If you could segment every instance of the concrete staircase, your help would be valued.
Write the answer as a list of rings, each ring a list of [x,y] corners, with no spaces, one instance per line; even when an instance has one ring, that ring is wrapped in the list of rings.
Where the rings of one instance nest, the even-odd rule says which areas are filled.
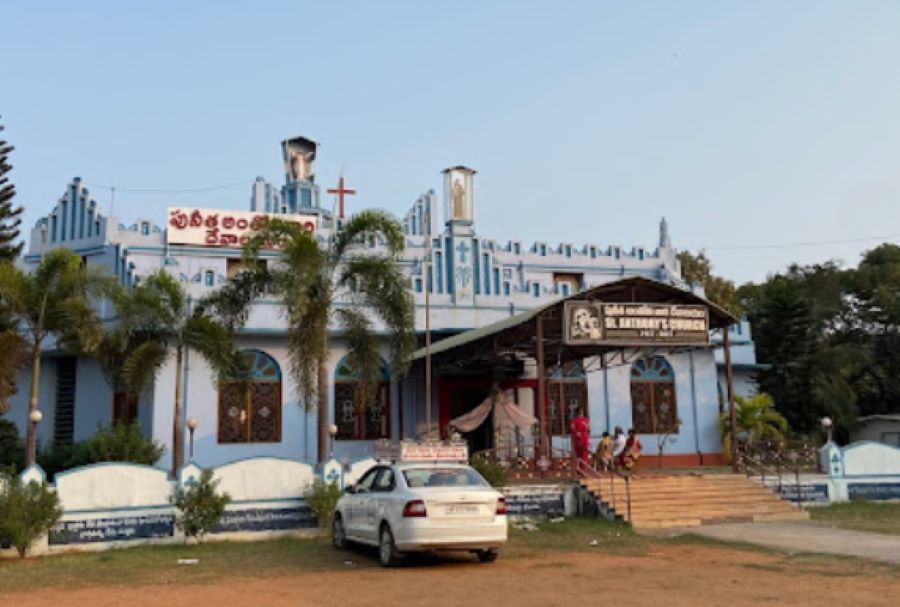
[[[656,475],[640,473],[631,478],[631,498],[630,521],[628,515],[625,480],[616,476],[613,488],[609,477],[584,479],[580,482],[598,501],[600,506],[622,520],[627,520],[637,529],[687,527],[729,522],[746,522],[806,520],[810,515],[791,502],[780,499],[769,489],[742,475],[730,474],[714,474]]]

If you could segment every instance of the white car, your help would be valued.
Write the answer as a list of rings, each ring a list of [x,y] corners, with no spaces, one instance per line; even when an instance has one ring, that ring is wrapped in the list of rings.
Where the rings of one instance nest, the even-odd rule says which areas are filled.
[[[396,564],[406,552],[455,550],[474,552],[481,562],[496,561],[500,547],[507,541],[508,530],[505,498],[485,481],[483,477],[468,465],[456,463],[405,462],[377,465],[365,473],[355,485],[348,486],[338,502],[333,521],[332,540],[336,549],[344,549],[349,540],[378,547],[381,564],[387,567]]]

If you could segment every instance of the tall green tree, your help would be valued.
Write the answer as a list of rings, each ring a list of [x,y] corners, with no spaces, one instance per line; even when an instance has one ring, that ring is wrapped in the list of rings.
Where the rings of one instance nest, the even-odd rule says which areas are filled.
[[[23,249],[23,243],[17,242],[23,207],[14,205],[13,201],[16,193],[14,186],[6,175],[11,171],[12,167],[8,162],[8,154],[15,149],[0,136],[0,262],[6,261],[11,262],[17,259]],[[5,129],[0,125],[0,133]]]
[[[173,397],[173,435],[171,472],[174,476],[184,461],[183,381],[185,360],[185,353],[188,348],[203,357],[214,371],[221,377],[232,375],[242,370],[234,345],[234,336],[228,323],[207,313],[210,307],[194,306],[176,279],[165,271],[161,270],[148,276],[135,288],[129,302],[130,324],[137,327],[147,335],[158,336],[140,341],[122,362],[112,361],[111,369],[120,368],[119,379],[130,392],[137,393],[152,382],[167,359],[174,353],[175,359],[175,391]],[[116,348],[129,341],[129,336],[120,336],[118,344],[112,349],[113,359],[121,352]]]
[[[111,278],[100,272],[93,271],[82,264],[81,258],[67,249],[60,248],[50,251],[32,272],[26,272],[8,263],[0,264],[0,296],[9,319],[30,350],[31,382],[29,405],[29,415],[38,409],[42,349],[51,335],[63,346],[76,344],[79,349],[90,350],[96,346],[100,333],[100,320],[95,310],[96,302],[109,292],[113,283]],[[29,421],[26,434],[27,464],[34,463],[36,454],[36,425]]]
[[[711,261],[707,256],[705,251],[701,251],[695,255],[687,251],[679,251],[676,256],[680,264],[682,277],[689,285],[700,284],[704,289],[708,300],[737,315],[741,314],[742,310],[739,299],[737,298],[735,286],[733,282],[712,273],[713,266]]]
[[[846,294],[847,279],[854,271],[843,269],[834,261],[806,266],[791,265],[784,273],[771,276],[763,283],[743,285],[737,292],[752,324],[757,358],[772,367],[757,374],[760,388],[773,396],[776,407],[787,419],[795,431],[809,433],[818,431],[820,417],[829,416],[845,430],[852,426],[858,414],[857,399],[853,385],[867,354],[859,347],[866,339],[847,331],[854,324],[853,311]]]
[[[328,447],[330,326],[334,324],[348,345],[348,362],[360,375],[355,395],[357,406],[365,406],[373,398],[381,368],[378,336],[373,322],[379,320],[387,330],[392,377],[400,377],[406,373],[414,346],[414,309],[408,278],[397,263],[405,245],[405,236],[399,223],[388,214],[377,210],[367,210],[349,218],[331,239],[320,244],[314,236],[296,224],[278,220],[271,221],[252,237],[245,250],[245,259],[259,277],[281,297],[287,321],[287,346],[291,362],[291,373],[307,410],[317,410],[318,460],[325,461]],[[259,264],[260,250],[272,242],[280,247],[279,263]],[[383,243],[384,249],[371,247],[373,242]]]
[[[865,253],[857,269],[848,276],[846,282],[846,295],[851,313],[842,325],[841,332],[845,342],[854,345],[864,361],[852,376],[851,381],[862,414],[892,413],[900,411],[900,247],[892,244],[884,244]]]
[[[815,321],[810,305],[797,282],[785,276],[776,276],[754,290],[752,296],[745,296],[745,302],[753,329],[754,340],[758,359],[771,365],[770,369],[760,372],[757,379],[761,390],[771,395],[779,412],[783,414],[793,428],[803,431],[815,424],[815,414],[811,409],[813,358],[821,342],[821,331]]]
[[[7,326],[6,328],[0,328],[0,415],[9,411],[11,405],[9,399],[17,390],[17,380],[19,371],[23,368],[27,361],[26,341],[12,328]]]
[[[27,361],[27,354],[26,343],[19,333],[2,297],[0,295],[0,416],[9,411],[11,405],[9,399],[17,390],[18,373],[23,368]],[[5,265],[10,262],[0,262],[0,265]]]
[[[0,136],[0,264],[12,264],[21,252],[23,244],[15,242],[19,235],[19,226],[21,222],[22,206],[14,206],[15,188],[7,175],[12,168],[8,161],[8,154],[15,149]],[[15,324],[1,295],[0,298],[0,407],[0,415],[8,411],[10,406],[9,397],[16,392],[16,382],[18,373],[25,363],[25,342],[15,329]],[[0,125],[0,133],[5,129]]]

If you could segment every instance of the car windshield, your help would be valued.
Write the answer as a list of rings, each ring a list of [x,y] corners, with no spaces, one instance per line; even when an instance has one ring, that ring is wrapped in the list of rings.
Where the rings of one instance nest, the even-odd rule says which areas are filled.
[[[470,468],[435,468],[412,468],[403,470],[403,474],[407,484],[410,488],[429,487],[482,487],[487,486],[486,481],[474,470]]]

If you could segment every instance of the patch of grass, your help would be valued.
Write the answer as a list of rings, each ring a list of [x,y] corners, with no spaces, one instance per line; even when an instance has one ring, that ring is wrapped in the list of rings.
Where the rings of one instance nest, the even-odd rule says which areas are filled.
[[[839,503],[809,509],[812,519],[840,528],[896,535],[900,535],[900,503],[892,502],[877,502],[861,500]]]
[[[521,557],[540,556],[550,552],[578,552],[599,551],[607,554],[626,555],[641,555],[647,553],[648,539],[634,533],[630,527],[622,523],[612,522],[594,518],[572,518],[560,523],[540,521],[538,531],[526,531],[510,527],[509,541],[503,552],[505,557]],[[596,545],[591,545],[591,541],[596,541]]]
[[[20,561],[16,559],[0,561],[0,593],[28,588],[108,585],[125,586],[143,584],[207,583],[224,578],[288,575],[301,572],[349,568],[343,562],[350,558],[356,568],[377,567],[377,562],[363,551],[345,553],[334,550],[326,538],[304,539],[286,538],[259,542],[219,542],[197,545],[145,546],[94,553],[73,553]],[[200,559],[197,565],[177,565],[177,559]]]
[[[665,538],[657,538],[657,542],[664,542],[668,544],[748,551],[766,555],[774,560],[768,563],[744,563],[746,568],[771,571],[791,575],[825,575],[833,577],[855,577],[869,575],[883,575],[900,578],[900,566],[887,563],[882,563],[857,557],[815,552],[802,552],[790,553],[778,549],[742,542],[733,542],[692,534],[686,534]]]
[[[746,568],[770,572],[781,573],[786,572],[786,568],[782,565],[775,564],[761,563],[744,563],[742,566]]]
[[[687,533],[679,535],[658,538],[659,542],[675,545],[694,546],[750,551],[773,555],[784,554],[778,550],[745,542],[723,540],[691,533]]]
[[[151,584],[210,583],[227,578],[260,578],[314,571],[379,568],[376,550],[358,546],[348,551],[334,551],[329,538],[310,539],[288,538],[256,542],[214,542],[196,545],[145,546],[94,553],[74,553],[24,560],[12,559],[0,561],[0,597],[6,592],[45,587],[125,586]],[[646,552],[648,540],[637,535],[627,525],[595,519],[575,518],[562,523],[540,522],[538,531],[523,531],[511,527],[508,545],[503,550],[503,558],[546,556],[554,552],[593,551],[621,555],[640,555]],[[196,565],[178,565],[178,559],[199,559]],[[349,567],[344,561],[353,561]]]

